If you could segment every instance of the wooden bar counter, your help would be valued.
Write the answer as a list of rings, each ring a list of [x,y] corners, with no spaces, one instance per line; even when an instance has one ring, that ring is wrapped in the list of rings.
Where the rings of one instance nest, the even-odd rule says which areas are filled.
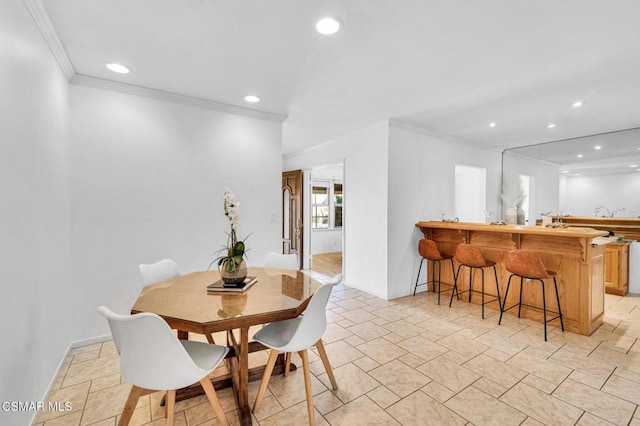
[[[540,255],[546,267],[558,273],[558,288],[566,330],[585,335],[591,335],[603,322],[605,285],[604,280],[605,246],[593,243],[593,239],[608,233],[588,228],[545,228],[538,226],[496,225],[477,223],[427,221],[416,223],[416,227],[420,228],[426,237],[436,242],[441,252],[453,255],[458,244],[463,243],[473,244],[480,248],[486,259],[497,262],[499,285],[503,298],[510,273],[504,268],[504,259],[509,250],[518,249],[531,251]],[[528,304],[542,306],[541,285],[525,285],[523,297]],[[556,310],[555,294],[551,290],[554,286],[546,286],[548,309]],[[541,322],[542,314],[536,310],[522,309],[522,315]],[[453,275],[449,268],[442,268],[442,281],[453,285]],[[518,302],[519,291],[510,291],[507,307]],[[458,287],[463,291],[468,285],[468,275],[459,277]],[[489,292],[493,287],[493,274],[487,274],[485,287]],[[488,304],[489,308],[500,309],[496,304]],[[468,268],[462,268],[460,273],[467,274]],[[548,325],[559,327],[555,320]],[[473,302],[477,303],[479,299],[474,297]]]
[[[640,218],[632,218],[586,217],[566,216],[551,216],[554,222],[560,221],[571,227],[586,227],[609,232],[615,234],[607,245],[605,253],[605,292],[622,296],[626,295],[629,289],[630,247],[631,242],[635,240],[640,241]]]
[[[594,217],[564,216],[551,216],[554,222],[560,221],[572,227],[586,227],[600,230],[613,232],[617,236],[623,236],[628,239],[640,241],[640,218]]]

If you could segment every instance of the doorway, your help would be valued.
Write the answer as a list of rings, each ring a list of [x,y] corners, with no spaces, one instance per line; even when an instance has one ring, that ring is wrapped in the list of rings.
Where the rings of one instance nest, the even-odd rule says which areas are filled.
[[[455,191],[454,195],[455,209],[455,215],[460,221],[471,222],[485,222],[486,200],[486,169],[482,168],[460,165],[455,165]]]
[[[344,166],[341,162],[333,164],[315,167],[309,171],[307,185],[309,196],[308,202],[309,208],[309,248],[309,268],[315,273],[330,277],[343,272],[344,231],[345,227],[344,219],[344,199],[345,195],[344,174]]]

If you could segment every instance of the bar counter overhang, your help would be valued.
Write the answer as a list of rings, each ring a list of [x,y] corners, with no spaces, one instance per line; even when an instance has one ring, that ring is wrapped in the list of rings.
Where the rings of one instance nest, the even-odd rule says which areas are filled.
[[[480,248],[486,259],[497,262],[499,284],[502,298],[504,296],[509,275],[504,266],[504,259],[509,250],[518,249],[531,251],[540,255],[547,269],[557,271],[559,296],[566,330],[584,335],[591,335],[603,322],[605,286],[604,279],[605,257],[605,246],[593,242],[594,238],[607,235],[606,231],[600,231],[589,228],[546,228],[539,226],[497,225],[477,223],[427,221],[416,223],[416,227],[420,228],[425,237],[436,242],[441,252],[453,255],[458,244],[465,243],[476,245]],[[532,305],[542,306],[541,287],[536,285],[524,285],[523,292],[523,300]],[[541,313],[531,309],[523,309],[521,316],[542,322]],[[453,273],[447,268],[442,268],[442,282],[453,285]],[[555,308],[555,296],[551,286],[546,286],[547,301],[553,301],[550,310]],[[507,306],[517,303],[519,291],[510,291]],[[458,278],[458,288],[465,289],[468,285],[468,274]],[[484,278],[490,281],[484,286],[492,289],[493,273]],[[461,274],[467,274],[466,268],[462,268]],[[549,325],[559,327],[554,320]],[[486,307],[497,309],[492,303]]]

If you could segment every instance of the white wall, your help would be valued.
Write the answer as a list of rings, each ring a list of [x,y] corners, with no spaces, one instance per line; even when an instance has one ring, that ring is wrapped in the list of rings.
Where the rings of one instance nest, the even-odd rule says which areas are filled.
[[[261,265],[266,253],[280,248],[281,123],[262,120],[80,86],[69,86],[22,1],[17,0],[0,2],[0,188],[0,324],[4,343],[0,348],[0,401],[41,401],[70,343],[108,334],[106,322],[98,316],[94,308],[103,303],[126,313],[141,287],[137,264],[173,257],[185,272],[206,268],[219,246],[225,242],[228,225],[222,211],[222,192],[225,185],[231,187],[242,202],[240,236],[252,234],[248,241],[250,265]],[[28,424],[35,412],[0,413],[0,424]]]
[[[559,172],[559,166],[554,164],[514,154],[507,151],[504,155],[503,162],[503,172],[505,176],[528,175],[530,178],[531,190],[529,202],[529,225],[534,225],[536,220],[541,218],[540,213],[549,211],[555,215],[563,208],[559,204],[560,191]],[[510,206],[503,206],[503,214],[505,209]]]
[[[82,303],[75,313],[75,319],[82,320],[76,331],[77,338],[108,332],[106,324],[94,311],[99,304],[106,304],[117,310],[128,311],[141,286],[137,265],[156,261],[166,257],[174,259],[184,272],[206,269],[213,258],[212,254],[225,243],[229,225],[223,213],[222,193],[226,185],[233,190],[241,203],[239,237],[252,234],[247,241],[249,265],[261,265],[267,252],[280,250],[281,123],[273,122],[104,90],[71,85],[72,186],[73,214],[72,250],[74,262],[73,281]],[[271,222],[271,212],[277,214]]]
[[[636,217],[640,217],[640,172],[635,171],[628,173],[591,176],[570,176],[561,178],[560,209],[566,214],[574,216],[593,216],[595,207],[602,205],[606,206],[611,211],[616,208],[622,208],[626,210],[615,213],[615,217],[631,217],[634,211]]]
[[[345,280],[349,285],[386,299],[391,299],[407,295],[413,290],[419,259],[417,244],[423,234],[413,225],[420,220],[439,220],[441,210],[450,218],[454,211],[455,164],[487,168],[486,208],[496,210],[499,206],[499,193],[501,174],[501,153],[458,141],[435,136],[424,131],[393,122],[386,122],[285,158],[284,170],[309,169],[342,157],[345,165]]]
[[[311,232],[311,240],[310,245],[311,255],[316,254],[338,252],[342,251],[342,229],[313,229]]]
[[[416,222],[425,220],[440,220],[440,211],[444,211],[447,218],[453,217],[455,197],[455,164],[486,168],[487,173],[486,198],[487,210],[496,210],[499,205],[499,191],[501,175],[501,153],[451,139],[447,139],[398,123],[392,122],[389,131],[388,251],[388,298],[404,297],[413,290],[420,258],[417,251],[418,240],[424,237],[422,232],[414,226]]]
[[[388,126],[386,121],[373,126],[328,142],[310,149],[285,157],[283,165],[283,170],[311,169],[317,166],[343,162],[345,191],[344,206],[344,244],[343,261],[345,269],[345,281],[348,285],[385,299],[387,298],[387,184]],[[307,253],[310,248],[304,247]]]
[[[68,85],[22,1],[0,1],[0,285],[0,333],[3,342],[0,346],[0,401],[41,401],[73,335],[74,288],[71,281],[69,161],[68,150]],[[2,424],[28,424],[34,412],[2,412],[0,418]]]

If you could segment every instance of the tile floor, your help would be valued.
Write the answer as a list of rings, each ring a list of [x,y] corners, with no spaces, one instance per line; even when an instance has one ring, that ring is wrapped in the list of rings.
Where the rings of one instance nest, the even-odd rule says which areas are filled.
[[[423,293],[390,301],[386,301],[342,285],[334,289],[328,307],[329,324],[324,339],[340,388],[333,392],[317,353],[310,353],[316,421],[318,425],[554,425],[640,425],[640,296],[606,296],[605,324],[590,337],[560,331],[552,326],[548,342],[544,342],[541,324],[509,315],[501,326],[497,325],[498,311],[489,310],[486,320],[481,320],[479,306],[456,301],[451,309],[445,304],[438,307],[434,293]],[[71,401],[71,412],[41,412],[35,420],[35,425],[115,425],[129,390],[120,375],[118,356],[110,341],[74,349],[67,356],[47,397],[53,401]],[[258,425],[307,425],[304,385],[300,369],[287,377],[272,377],[267,394],[253,421]],[[197,397],[176,404],[176,425],[215,425],[219,423],[205,397]],[[132,425],[164,425],[164,408],[159,405],[162,394],[156,393],[142,398],[136,409]],[[217,391],[231,424],[239,423],[230,389]],[[252,354],[251,364],[265,363],[266,353]],[[259,381],[250,384],[250,400],[254,401]]]

